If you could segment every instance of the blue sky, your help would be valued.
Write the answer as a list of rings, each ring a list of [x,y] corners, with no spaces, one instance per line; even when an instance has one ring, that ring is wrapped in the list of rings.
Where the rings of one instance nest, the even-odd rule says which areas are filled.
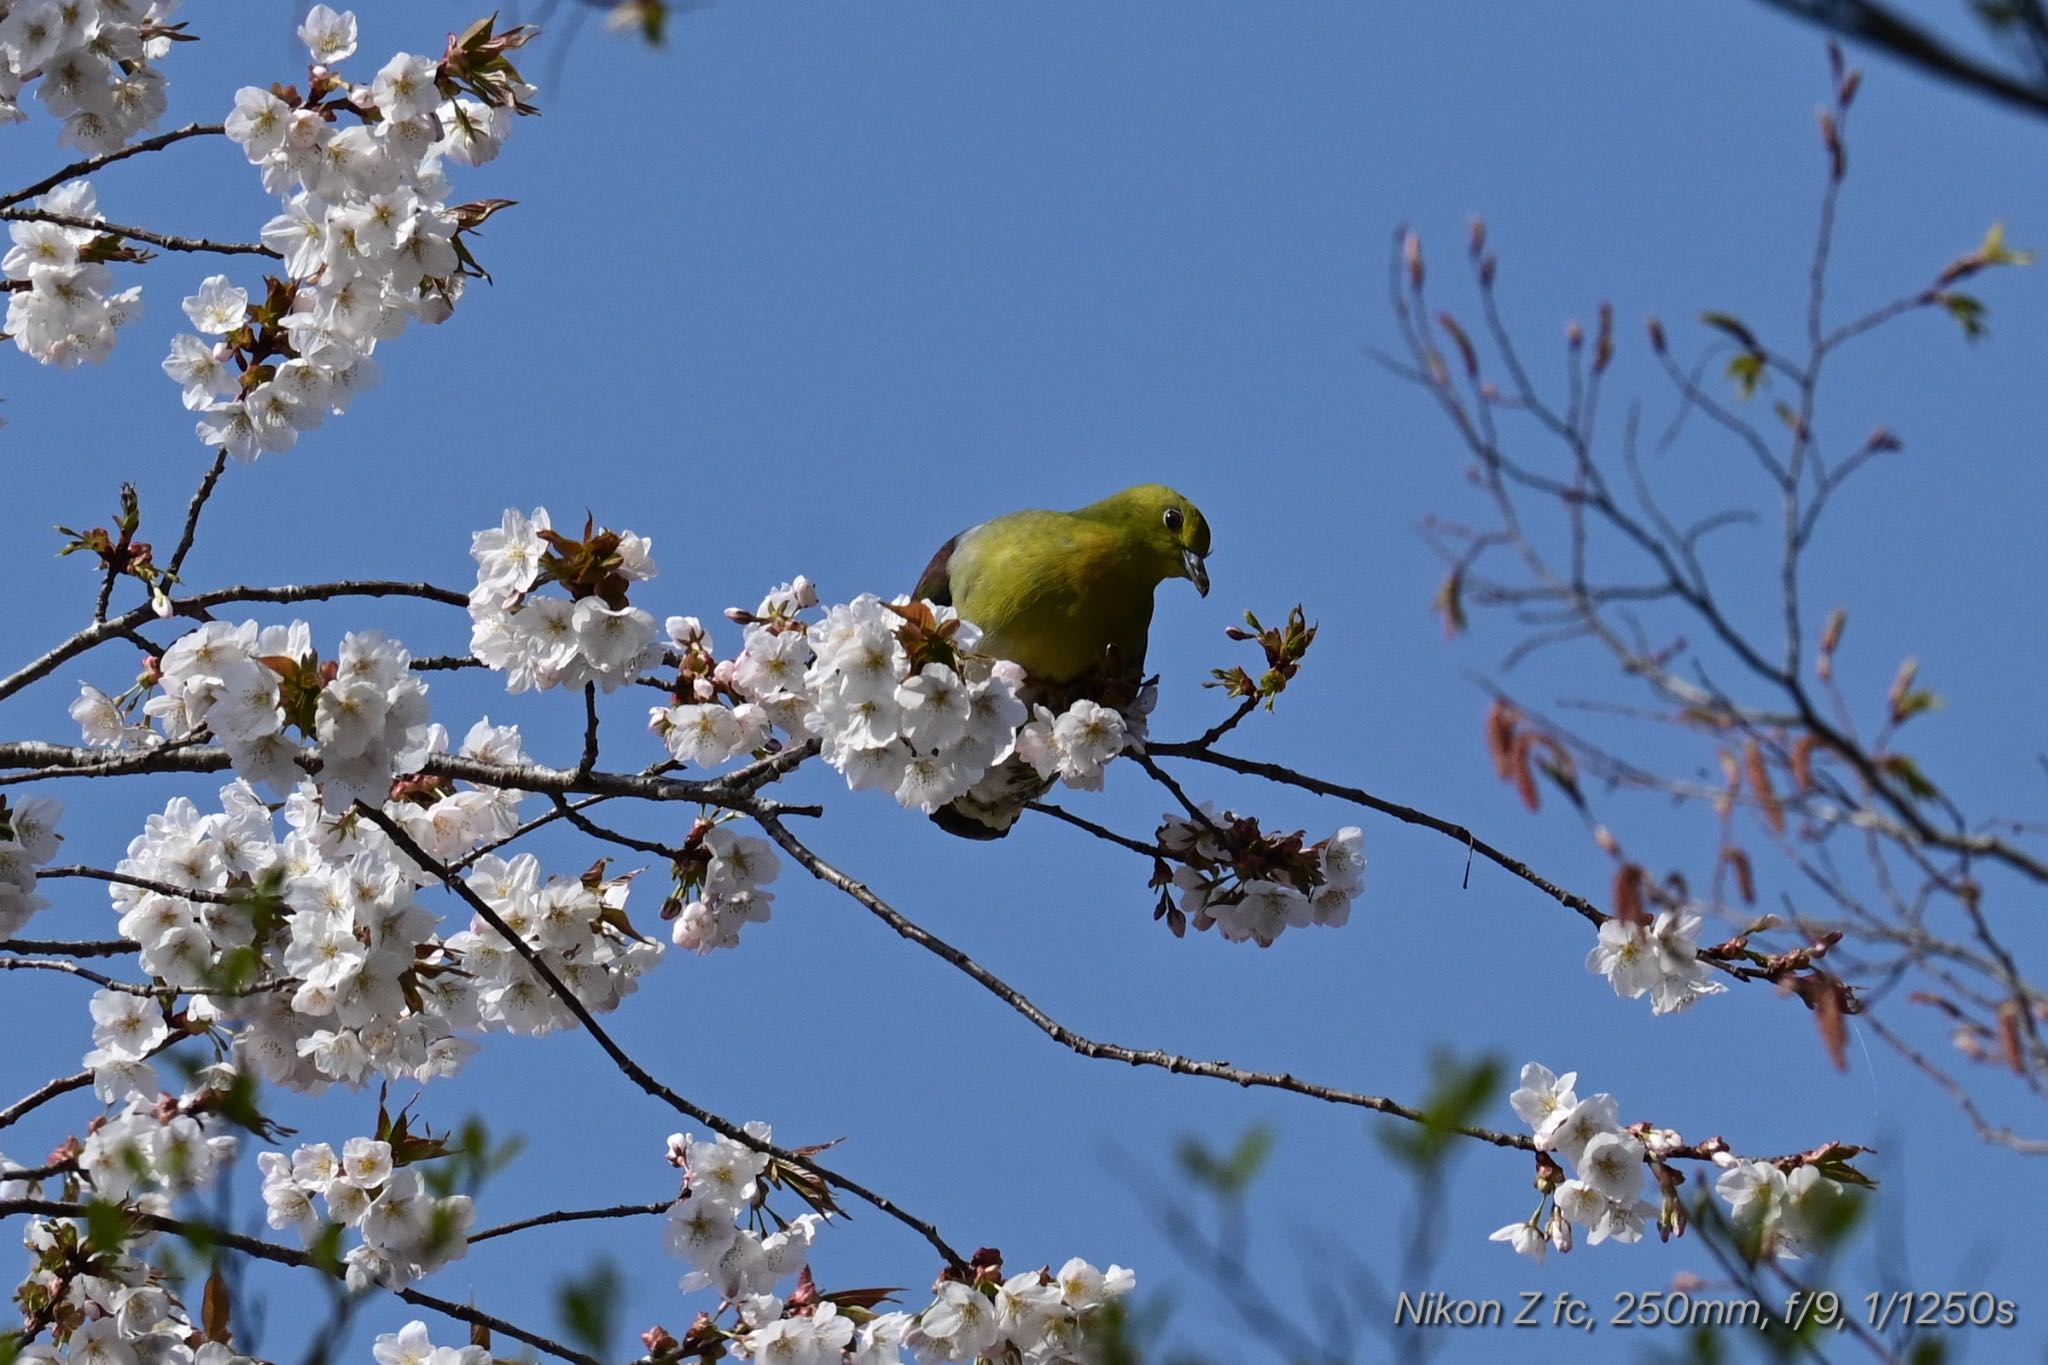
[[[1447,645],[1427,607],[1442,570],[1416,533],[1425,515],[1472,511],[1450,429],[1367,353],[1397,345],[1382,291],[1395,226],[1425,235],[1442,304],[1473,311],[1455,267],[1470,213],[1490,224],[1510,320],[1544,373],[1558,374],[1564,321],[1614,301],[1623,351],[1610,391],[1656,394],[1639,320],[1658,312],[1690,355],[1704,307],[1782,331],[1797,326],[1821,163],[1811,120],[1827,81],[1820,38],[1755,6],[1235,4],[727,4],[680,20],[666,51],[558,25],[526,63],[546,112],[458,189],[518,199],[479,244],[498,283],[381,352],[383,385],[288,454],[228,473],[187,576],[200,585],[378,575],[468,584],[467,534],[535,503],[652,535],[662,572],[648,606],[710,617],[801,571],[831,599],[907,589],[933,548],[962,527],[1016,506],[1074,506],[1135,481],[1170,481],[1202,504],[1216,532],[1210,597],[1162,587],[1151,660],[1165,675],[1157,731],[1192,734],[1221,711],[1197,681],[1234,656],[1220,632],[1246,607],[1277,616],[1299,600],[1324,630],[1299,685],[1232,743],[1466,823],[1564,883],[1603,899],[1611,869],[1568,814],[1528,815],[1494,779],[1481,738],[1482,687],[1514,637],[1494,621]],[[996,845],[962,843],[821,773],[793,785],[830,804],[814,846],[1082,1033],[1417,1099],[1435,1047],[1572,1069],[1638,1117],[1771,1153],[1835,1137],[1878,1145],[1906,1288],[1988,1288],[2021,1301],[2017,1332],[1952,1341],[1980,1361],[2039,1349],[2048,1189],[2024,1159],[1980,1146],[1949,1102],[1874,1041],[1834,1073],[1799,1006],[1747,988],[1662,1020],[1585,972],[1586,926],[1535,892],[1435,836],[1310,799],[1195,774],[1199,792],[1311,830],[1366,826],[1370,886],[1347,930],[1290,933],[1272,951],[1169,935],[1152,921],[1142,862],[1041,820]],[[616,1021],[621,1042],[691,1099],[800,1143],[842,1138],[838,1166],[1016,1266],[1081,1256],[1138,1267],[1141,1290],[1177,1289],[1176,1335],[1236,1359],[1226,1320],[1178,1264],[1109,1154],[1170,1174],[1173,1142],[1269,1124],[1280,1142],[1258,1197],[1253,1258],[1292,1304],[1302,1239],[1326,1234],[1390,1279],[1409,1236],[1406,1189],[1359,1113],[1073,1057],[843,899],[787,870],[773,920],[733,954],[667,961]],[[2039,794],[2042,581],[2032,548],[2048,475],[2034,448],[2048,323],[2038,271],[1987,281],[1992,339],[1972,348],[1943,317],[1913,318],[1848,358],[1829,382],[1842,430],[1890,424],[1909,448],[1845,493],[1815,554],[1813,609],[1853,608],[1844,680],[1874,702],[1907,653],[1948,701],[1914,750],[1973,810],[2023,814]],[[84,621],[95,585],[85,564],[53,561],[50,523],[91,524],[132,479],[162,543],[207,459],[157,362],[204,265],[170,256],[139,272],[150,306],[105,368],[65,375],[7,360],[0,571],[19,587],[1,638],[22,657]],[[2048,186],[2033,174],[2048,129],[1873,61],[1856,110],[1835,297],[1875,303],[1917,285],[2002,218],[2018,245],[2048,242]],[[422,1112],[443,1124],[481,1110],[529,1147],[481,1199],[480,1221],[673,1192],[661,1146],[674,1118],[603,1066],[588,1039],[494,1040],[464,1076],[429,1090]],[[1457,1164],[1432,1288],[1478,1297],[1566,1289],[1599,1303],[1711,1268],[1695,1243],[1587,1248],[1537,1269],[1484,1238],[1530,1204],[1525,1160],[1475,1148]],[[542,1230],[480,1250],[426,1287],[545,1325],[547,1286],[600,1254],[626,1274],[631,1328],[692,1317],[653,1221]],[[272,208],[235,147],[198,141],[99,176],[101,211],[170,231],[249,238]],[[173,124],[223,115],[236,85],[304,77],[286,8],[188,4],[199,42],[169,57]],[[75,982],[12,979],[0,1096],[77,1065],[91,1029]],[[924,1283],[929,1249],[860,1211],[815,1257],[830,1284]],[[68,791],[67,855],[108,862],[174,784]],[[542,755],[569,761],[574,709],[435,676],[436,718],[521,720]],[[359,79],[396,48],[430,52],[473,15],[455,6],[368,2]],[[1757,496],[1752,468],[1697,426],[1659,472],[1705,501]],[[64,739],[71,682],[122,683],[131,660],[110,650],[6,707],[8,732]],[[460,649],[467,624],[449,612],[363,610],[314,617],[323,637],[381,624],[421,654]],[[1630,846],[1703,869],[1714,849],[1705,819],[1628,804]],[[1587,1358],[1574,1333],[1444,1337],[1438,1360]],[[1164,795],[1122,764],[1085,814],[1146,834]],[[310,1141],[365,1131],[373,1094],[281,1106]],[[5,133],[0,182],[28,182],[62,160],[46,121]],[[37,933],[110,932],[102,900],[68,888]],[[8,1151],[31,1157],[85,1121],[76,1105],[9,1132]],[[625,700],[606,736],[634,766],[655,756]],[[1540,700],[1587,684],[1561,655],[1523,679]],[[412,1314],[380,1301],[365,1309],[358,1346]],[[1607,1332],[1600,1358],[1635,1358],[1660,1339]],[[563,871],[595,855],[574,839],[537,845]],[[289,1350],[293,1305],[275,1300],[269,1346]],[[1867,1253],[1842,1278],[1857,1294],[1880,1283]],[[1771,549],[1736,532],[1729,573]]]

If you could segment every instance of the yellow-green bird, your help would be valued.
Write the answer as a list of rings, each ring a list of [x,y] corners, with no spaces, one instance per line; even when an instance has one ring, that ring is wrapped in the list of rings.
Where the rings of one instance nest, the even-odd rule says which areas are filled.
[[[980,651],[1016,662],[1028,673],[1025,700],[1061,708],[1080,696],[1115,704],[1129,702],[1144,665],[1156,585],[1170,578],[1186,578],[1206,597],[1211,533],[1203,513],[1184,495],[1162,484],[1141,484],[1074,511],[1025,510],[999,517],[959,533],[940,548],[918,581],[914,596],[952,607],[984,632]],[[954,834],[983,839],[1001,837],[1045,786],[1028,764],[1014,759],[1005,769],[1009,781],[995,781],[934,814],[935,821]]]

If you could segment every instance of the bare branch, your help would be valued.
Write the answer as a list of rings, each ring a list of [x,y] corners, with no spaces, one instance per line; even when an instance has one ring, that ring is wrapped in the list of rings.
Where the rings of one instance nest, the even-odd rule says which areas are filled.
[[[168,250],[181,252],[229,255],[258,255],[281,260],[281,253],[259,243],[216,242],[208,239],[179,236],[92,219],[54,213],[40,209],[0,208],[0,221],[39,221],[72,228],[83,229],[150,244]]]
[[[28,187],[0,196],[0,208],[6,208],[42,194],[70,180],[93,173],[105,166],[136,155],[159,150],[186,139],[224,133],[224,125],[196,123],[139,141],[122,148],[71,163]]]
[[[1589,900],[1552,882],[1526,864],[1476,836],[1471,830],[1426,812],[1381,798],[1359,788],[1324,781],[1275,764],[1235,757],[1224,753],[1182,744],[1152,745],[1150,751],[1156,756],[1185,758],[1340,799],[1444,834],[1536,888],[1597,926],[1609,917]]]
[[[339,1280],[346,1273],[338,1263],[320,1261],[305,1251],[242,1235],[226,1228],[124,1208],[123,1215],[130,1223],[204,1244],[222,1246],[258,1259],[297,1268],[314,1269]],[[456,1320],[492,1330],[576,1365],[606,1365],[601,1360],[480,1310],[407,1287],[391,1290],[398,1298]],[[86,1204],[40,1199],[0,1200],[0,1218],[22,1214],[51,1217],[84,1218],[91,1212]]]
[[[184,561],[193,547],[200,517],[226,467],[229,456],[224,446],[218,452],[191,499],[179,541],[166,567],[167,578],[172,582],[180,581]]]
[[[205,620],[211,607],[235,603],[297,603],[355,597],[409,596],[467,608],[468,595],[426,583],[379,580],[350,580],[327,583],[270,587],[234,586],[171,601],[171,614]],[[79,632],[0,681],[0,700],[47,675],[73,657],[159,619],[152,607],[145,605]]]
[[[358,809],[416,864],[436,876],[509,944],[555,995],[634,1085],[675,1110],[735,1141],[808,1172],[863,1201],[921,1235],[955,1270],[966,1271],[966,1263],[930,1223],[911,1215],[885,1197],[817,1163],[807,1156],[764,1142],[734,1123],[685,1099],[649,1074],[612,1039],[580,999],[564,984],[542,956],[483,899],[424,850],[382,810],[359,804]]]
[[[664,1214],[675,1204],[675,1200],[645,1204],[619,1205],[593,1209],[555,1211],[505,1223],[471,1234],[467,1240],[470,1245],[535,1227],[582,1221],[602,1220]]]

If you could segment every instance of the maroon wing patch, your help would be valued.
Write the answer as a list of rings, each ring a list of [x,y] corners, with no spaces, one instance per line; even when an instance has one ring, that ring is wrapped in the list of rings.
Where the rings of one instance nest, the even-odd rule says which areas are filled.
[[[914,598],[931,601],[937,604],[951,606],[953,601],[950,585],[950,561],[962,535],[954,535],[938,550],[922,573],[912,594]]]

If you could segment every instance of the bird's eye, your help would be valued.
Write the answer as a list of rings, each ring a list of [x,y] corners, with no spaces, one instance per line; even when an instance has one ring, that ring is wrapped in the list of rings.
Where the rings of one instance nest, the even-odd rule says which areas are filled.
[[[1182,530],[1184,519],[1181,510],[1175,507],[1169,507],[1164,510],[1163,517],[1164,523],[1169,531],[1177,534]]]

